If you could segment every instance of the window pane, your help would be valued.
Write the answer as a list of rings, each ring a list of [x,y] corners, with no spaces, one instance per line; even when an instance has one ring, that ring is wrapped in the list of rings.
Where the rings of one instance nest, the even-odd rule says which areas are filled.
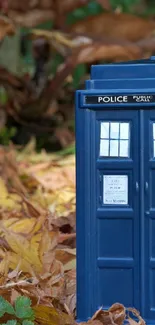
[[[129,123],[120,123],[120,139],[129,139]]]
[[[110,140],[110,156],[113,157],[111,156],[115,157],[118,157],[118,140]]]
[[[99,137],[109,139],[109,123],[105,122],[103,123],[101,123],[101,136]]]
[[[154,150],[153,155],[155,158],[155,141],[153,141],[153,152]]]
[[[110,123],[110,139],[118,139],[119,137],[119,123]]]
[[[118,156],[123,157],[129,157],[129,140],[120,140],[120,155]]]
[[[153,123],[153,138],[155,141],[155,123]]]
[[[102,140],[101,138],[100,143],[100,156],[109,156],[109,140]]]

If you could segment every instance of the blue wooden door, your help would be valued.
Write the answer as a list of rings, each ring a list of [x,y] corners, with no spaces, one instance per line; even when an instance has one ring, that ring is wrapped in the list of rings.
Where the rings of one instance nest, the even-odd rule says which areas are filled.
[[[146,110],[141,112],[141,133],[142,143],[144,143],[144,150],[142,153],[144,158],[142,161],[141,171],[143,179],[144,185],[144,205],[142,199],[142,210],[144,210],[142,217],[141,228],[142,226],[141,235],[141,260],[142,274],[141,278],[142,296],[142,307],[143,315],[147,320],[155,319],[155,112],[152,108],[152,110]],[[144,178],[143,175],[143,169],[144,171]]]
[[[141,301],[140,283],[141,279],[140,274],[140,229],[141,225],[140,216],[140,203],[141,190],[140,177],[140,165],[141,161],[140,152],[140,112],[137,110],[128,110],[124,111],[118,110],[111,110],[104,112],[96,112],[96,116],[94,128],[94,149],[96,156],[96,164],[94,168],[96,171],[96,183],[98,191],[96,197],[94,190],[94,195],[96,202],[96,220],[92,227],[92,234],[96,226],[97,242],[93,249],[94,255],[91,259],[96,258],[96,264],[93,281],[94,286],[93,309],[103,306],[103,308],[109,308],[114,302],[120,302],[126,306],[133,306],[140,309]],[[155,191],[155,181],[154,183],[154,193]],[[93,207],[95,201],[91,203]],[[91,196],[93,199],[93,191]]]

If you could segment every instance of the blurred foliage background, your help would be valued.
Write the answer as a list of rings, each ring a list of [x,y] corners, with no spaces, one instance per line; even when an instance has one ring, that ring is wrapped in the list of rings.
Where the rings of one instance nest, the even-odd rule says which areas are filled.
[[[75,101],[75,89],[84,89],[86,80],[90,77],[90,69],[92,64],[106,64],[125,61],[146,59],[155,54],[155,0],[29,0],[0,0],[0,187],[1,191],[0,200],[1,231],[0,244],[0,295],[13,305],[17,297],[21,295],[31,298],[32,306],[35,311],[35,321],[38,325],[77,324],[74,320],[76,313],[76,227],[75,209],[76,205],[75,184],[75,134],[74,129]],[[106,313],[100,309],[87,324],[91,325],[120,324],[133,324],[146,325],[135,308],[129,310],[117,303],[112,306]],[[10,319],[7,314],[0,320],[3,324]],[[1,310],[5,312],[5,302],[1,298]],[[134,315],[134,321],[130,317],[132,311]]]
[[[77,88],[83,88],[85,80],[89,77],[90,65],[94,64],[116,62],[144,58],[154,53],[154,37],[155,23],[154,19],[155,9],[155,4],[153,0],[104,0],[66,1],[65,7],[63,0],[42,0],[41,5],[37,0],[34,8],[31,1],[22,4],[17,0],[8,2],[1,0],[1,19],[8,18],[14,29],[11,36],[1,23],[2,37],[0,49],[0,66],[6,70],[0,73],[6,76],[0,82],[0,103],[1,107],[0,114],[0,143],[6,145],[12,140],[16,145],[26,145],[33,135],[37,140],[37,149],[57,150],[64,149],[69,146],[73,147],[74,139],[74,93]],[[83,56],[75,59],[76,45],[78,52],[91,44],[94,52],[89,53],[87,58]],[[55,82],[56,77],[55,87],[60,89],[56,97],[49,94],[49,81]],[[38,21],[37,17],[39,10],[44,14],[42,7],[49,16],[51,11],[51,18],[43,17]],[[50,48],[50,54],[44,53],[40,54],[40,61],[37,61],[36,56],[47,48],[47,43]],[[66,72],[64,77],[58,75],[61,68]],[[38,120],[46,127],[39,131]],[[42,82],[41,89],[36,82]],[[70,57],[75,63],[68,62]],[[15,86],[18,77],[19,86]],[[47,122],[50,115],[51,123]],[[43,56],[48,56],[47,61]],[[82,31],[80,36],[78,29]],[[111,44],[107,46],[107,40]],[[28,101],[28,97],[34,99]],[[101,18],[98,24],[98,17]],[[125,42],[120,45],[120,41]]]

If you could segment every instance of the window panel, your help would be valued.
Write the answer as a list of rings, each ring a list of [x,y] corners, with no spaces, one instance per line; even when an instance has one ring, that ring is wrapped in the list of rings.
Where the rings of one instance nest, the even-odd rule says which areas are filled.
[[[117,123],[113,122],[115,123],[110,123],[110,139],[118,139],[119,137],[119,123],[115,122]]]
[[[103,156],[108,157],[109,155],[109,140],[105,140],[101,139],[100,142],[100,156]]]
[[[105,122],[101,123],[101,139],[109,139],[109,123]]]
[[[129,139],[129,123],[120,123],[120,139],[125,139],[125,140]]]
[[[129,157],[129,140],[120,140],[120,151],[119,156],[122,157]]]
[[[118,140],[110,140],[110,157],[118,157]]]
[[[110,122],[101,122],[100,139],[100,156],[105,157],[116,157],[129,158],[130,156],[129,151],[130,153],[130,124],[126,122],[112,122],[108,121]],[[153,125],[153,130],[154,138],[155,140],[155,122]],[[154,157],[155,155],[155,148],[154,150]]]

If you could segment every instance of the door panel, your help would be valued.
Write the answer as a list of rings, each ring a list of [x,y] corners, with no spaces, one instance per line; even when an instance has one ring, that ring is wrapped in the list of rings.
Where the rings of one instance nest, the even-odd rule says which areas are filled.
[[[145,132],[144,139],[145,139],[144,146],[144,175],[145,173],[144,182],[145,197],[144,218],[144,244],[142,243],[145,251],[142,251],[144,264],[143,268],[144,278],[144,299],[143,303],[144,307],[144,317],[149,320],[150,319],[155,319],[155,112],[154,110],[144,111],[144,128]]]
[[[97,168],[96,177],[98,191],[97,196],[97,231],[98,235],[97,252],[97,277],[96,281],[97,287],[96,307],[103,305],[104,308],[109,308],[114,302],[120,302],[127,306],[133,306],[140,309],[140,280],[139,276],[140,256],[140,240],[139,233],[140,221],[139,198],[140,193],[139,189],[141,185],[139,182],[140,177],[139,138],[139,111],[110,111],[108,112],[97,112],[96,131],[96,143],[98,143],[96,150],[96,164]]]

